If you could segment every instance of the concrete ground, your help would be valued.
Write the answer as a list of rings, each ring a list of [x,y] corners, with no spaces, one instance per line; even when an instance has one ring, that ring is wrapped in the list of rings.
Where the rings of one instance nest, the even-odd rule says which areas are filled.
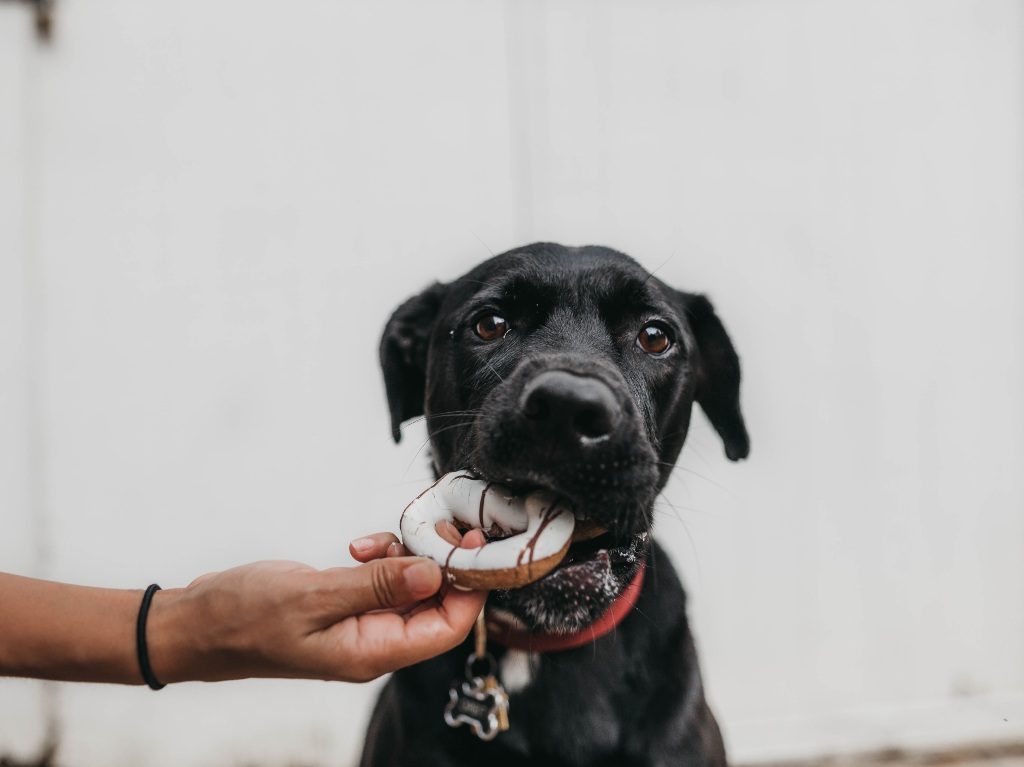
[[[908,752],[895,749],[865,754],[787,762],[760,763],[756,765],[746,765],[740,767],[1024,767],[1024,743],[1004,743],[1000,744],[982,744],[941,751],[917,752]]]
[[[863,754],[795,761],[762,762],[736,765],[732,767],[1024,767],[1024,743],[1006,743],[1002,744],[983,744],[940,751],[910,752],[895,749]],[[0,755],[0,767],[64,767],[51,748],[38,758],[24,762]]]

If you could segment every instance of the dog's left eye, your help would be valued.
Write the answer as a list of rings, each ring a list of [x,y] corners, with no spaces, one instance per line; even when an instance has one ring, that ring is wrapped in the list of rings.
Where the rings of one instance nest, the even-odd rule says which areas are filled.
[[[664,353],[671,347],[671,340],[665,328],[657,323],[649,323],[643,327],[638,336],[637,342],[641,349],[645,352],[652,355],[659,355]]]
[[[480,317],[475,323],[474,330],[477,336],[485,341],[492,341],[503,337],[509,331],[509,326],[506,320],[499,315],[492,314]]]

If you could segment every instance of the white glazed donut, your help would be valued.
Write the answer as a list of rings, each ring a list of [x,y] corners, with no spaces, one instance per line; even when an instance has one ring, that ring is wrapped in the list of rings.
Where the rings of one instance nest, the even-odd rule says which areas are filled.
[[[464,470],[444,475],[412,501],[402,513],[400,529],[405,547],[413,554],[430,558],[443,566],[454,585],[471,589],[516,588],[539,579],[555,568],[565,555],[573,538],[575,519],[573,513],[550,492],[539,490],[522,497],[513,495],[507,487],[475,478]],[[476,549],[459,548],[444,540],[437,532],[436,524],[441,521],[458,522],[462,527],[481,528],[491,538],[501,538]]]

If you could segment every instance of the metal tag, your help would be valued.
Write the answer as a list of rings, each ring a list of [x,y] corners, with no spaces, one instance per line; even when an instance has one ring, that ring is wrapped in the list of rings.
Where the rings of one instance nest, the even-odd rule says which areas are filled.
[[[468,656],[465,666],[465,681],[454,682],[449,690],[449,701],[444,710],[445,722],[451,727],[468,724],[478,739],[485,741],[493,740],[498,733],[509,730],[509,697],[497,677],[497,665],[493,656],[486,651],[486,628],[483,609],[477,619],[475,630],[475,651]],[[482,675],[477,667],[478,663],[486,664],[487,671]]]
[[[510,728],[510,723],[508,714],[509,704],[509,699],[508,694],[495,675],[491,674],[484,679],[484,691],[493,695],[495,702],[495,713],[498,719],[498,725],[500,733],[506,731]]]
[[[445,708],[444,717],[447,724],[453,728],[464,724],[468,725],[479,739],[485,741],[493,740],[497,734],[507,728],[507,712],[508,700],[506,692],[498,686],[494,689],[486,689],[486,681],[479,677],[453,684],[449,691],[449,702]]]

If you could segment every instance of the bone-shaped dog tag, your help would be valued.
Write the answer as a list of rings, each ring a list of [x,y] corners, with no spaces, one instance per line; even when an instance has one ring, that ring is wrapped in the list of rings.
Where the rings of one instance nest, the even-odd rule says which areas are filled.
[[[509,699],[507,692],[493,673],[484,678],[484,690],[494,697],[495,707],[495,714],[497,717],[499,731],[504,732],[510,728],[510,724],[508,715]]]
[[[485,741],[493,740],[499,732],[507,731],[510,725],[508,716],[509,698],[497,677],[497,665],[494,658],[486,649],[486,628],[483,609],[477,619],[475,630],[475,651],[468,656],[465,666],[465,681],[456,681],[449,690],[449,703],[445,706],[444,719],[451,728],[467,723],[478,738]],[[485,664],[487,671],[481,676],[477,663]]]
[[[485,679],[478,677],[469,680],[455,683],[449,690],[449,702],[445,708],[444,717],[447,724],[453,728],[466,723],[480,740],[489,741],[495,738],[502,729],[500,712],[503,706],[507,708],[507,698],[503,690],[491,691],[485,689]]]

